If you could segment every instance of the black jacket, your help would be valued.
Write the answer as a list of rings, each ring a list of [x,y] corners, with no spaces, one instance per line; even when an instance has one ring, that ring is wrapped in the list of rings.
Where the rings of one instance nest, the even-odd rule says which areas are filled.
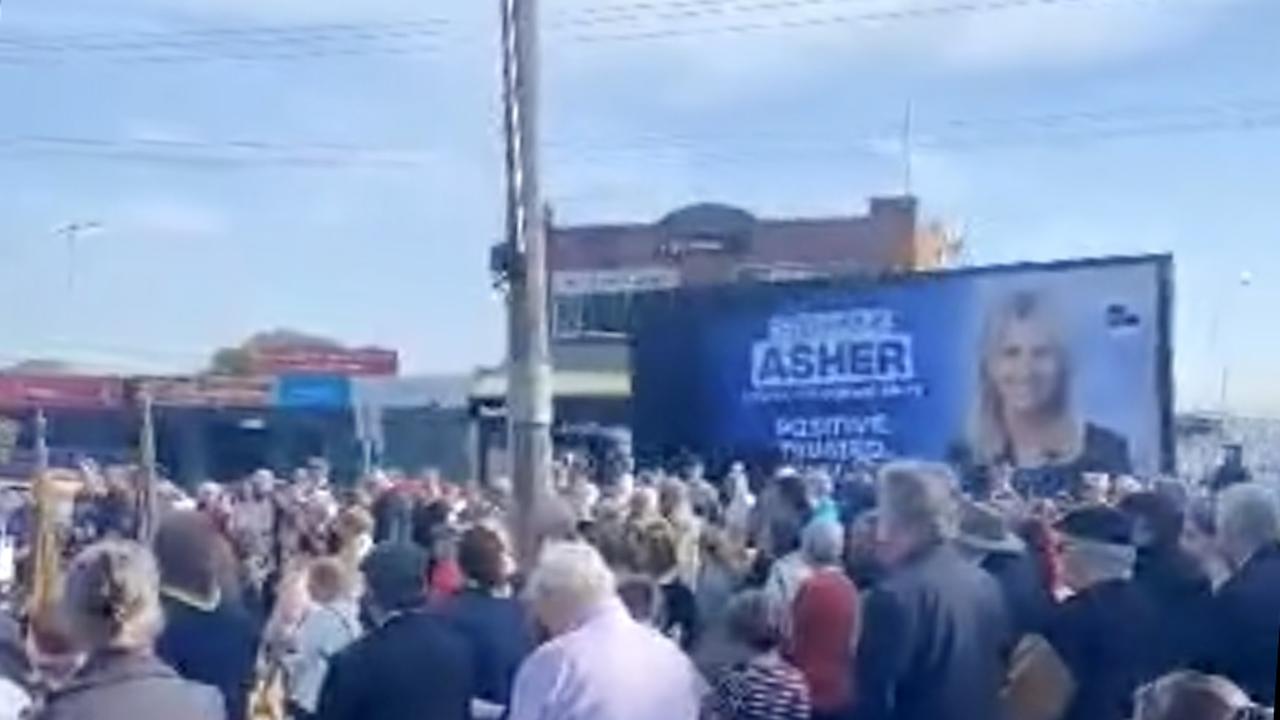
[[[400,613],[332,659],[323,687],[317,713],[318,720],[469,720],[471,699],[476,694],[469,643],[444,619],[425,610]]]
[[[1071,597],[1055,610],[1045,633],[1046,638],[1072,673],[1076,689],[1064,720],[1123,720],[1131,716],[1133,694],[1142,685],[1175,668],[1166,650],[1164,628],[1156,604],[1131,580],[1113,580],[1100,583]]]
[[[935,546],[918,554],[883,580],[867,599],[856,665],[856,720],[975,720],[1000,717],[998,696],[1005,674],[1005,664],[1010,642],[1009,624],[1000,588],[990,575],[962,558],[949,546]]]
[[[1048,584],[1043,578],[1034,557],[1025,552],[1011,553],[989,553],[980,566],[994,577],[1003,591],[1011,626],[1012,636],[1017,639],[1024,635],[1041,632],[1044,624],[1054,603]]]
[[[1199,649],[1205,646],[1207,624],[1205,620],[1211,611],[1212,585],[1208,575],[1191,555],[1176,545],[1172,547],[1139,548],[1134,573],[1134,581],[1153,601],[1166,631],[1167,649],[1176,665],[1185,666],[1197,659]]]
[[[222,698],[216,689],[182,679],[175,671],[149,654],[106,653],[91,659],[68,684],[51,695],[45,708],[39,716],[41,720],[206,720],[224,720],[225,716]]]
[[[257,627],[247,613],[236,604],[224,599],[212,610],[203,609],[166,594],[163,599],[166,621],[165,628],[156,645],[157,655],[184,678],[216,687],[225,698],[228,720],[246,720],[248,716],[247,702],[255,678],[258,638]]]
[[[1212,644],[1209,652],[1213,671],[1226,675],[1249,693],[1258,702],[1269,705],[1276,702],[1277,659],[1280,654],[1280,542],[1260,550],[1230,579],[1219,589],[1214,601]]]

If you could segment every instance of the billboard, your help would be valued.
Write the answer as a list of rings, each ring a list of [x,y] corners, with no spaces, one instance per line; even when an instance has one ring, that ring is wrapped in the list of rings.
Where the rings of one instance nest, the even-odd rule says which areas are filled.
[[[274,396],[275,383],[273,378],[267,377],[211,376],[156,378],[145,378],[138,382],[138,393],[147,393],[157,407],[246,408],[261,408],[271,406]]]
[[[118,407],[123,404],[124,389],[123,382],[117,378],[63,375],[58,376],[8,375],[0,373],[0,407],[13,408],[63,408],[106,409]]]
[[[255,348],[250,354],[251,371],[258,375],[293,374],[342,375],[361,376],[395,376],[399,369],[399,360],[397,351],[374,348],[354,349],[299,347]]]
[[[305,408],[341,409],[350,407],[352,394],[351,380],[348,376],[332,375],[307,375],[285,375],[278,378],[275,387],[275,405],[280,407]]]
[[[641,305],[633,350],[635,428],[638,454],[648,461],[690,451],[713,460],[747,459],[760,463],[834,466],[875,465],[897,457],[925,458],[963,465],[1150,474],[1171,466],[1170,257],[1157,256],[990,268],[900,276],[872,281],[851,279],[785,284],[761,284],[648,295]]]

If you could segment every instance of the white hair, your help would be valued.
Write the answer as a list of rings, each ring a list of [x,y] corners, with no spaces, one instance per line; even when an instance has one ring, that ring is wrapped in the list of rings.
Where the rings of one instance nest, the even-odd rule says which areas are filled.
[[[878,503],[881,520],[889,526],[917,533],[929,539],[946,541],[956,537],[958,521],[957,482],[952,471],[946,465],[914,461],[902,461],[888,464],[879,473]]]
[[[1257,483],[1244,483],[1229,487],[1221,492],[1218,497],[1217,517],[1218,535],[1227,548],[1245,559],[1259,548],[1280,541],[1280,500],[1269,488]]]
[[[825,566],[838,564],[843,556],[844,534],[842,526],[837,522],[825,519],[815,519],[807,524],[802,531],[801,544],[804,556],[814,565]]]
[[[529,579],[528,590],[530,597],[536,602],[542,600],[551,600],[582,612],[616,595],[616,581],[614,575],[599,552],[593,546],[577,541],[559,541],[546,544]]]

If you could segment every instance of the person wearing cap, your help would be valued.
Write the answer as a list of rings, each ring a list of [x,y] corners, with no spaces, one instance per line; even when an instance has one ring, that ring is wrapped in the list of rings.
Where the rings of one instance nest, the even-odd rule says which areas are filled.
[[[1019,637],[1038,631],[1054,602],[1048,581],[1039,570],[1034,557],[1028,553],[1026,543],[1010,529],[1006,516],[996,506],[986,503],[967,503],[962,510],[956,542],[957,548],[997,580],[1003,592],[1014,636]]]
[[[468,720],[474,689],[473,667],[469,643],[443,618],[427,611],[423,580],[429,559],[426,550],[407,542],[376,546],[363,563],[369,612],[377,627],[331,659],[322,687],[316,716],[318,720]]]
[[[1047,707],[1059,707],[1060,712],[1049,715],[1067,720],[1124,720],[1131,717],[1133,692],[1174,667],[1164,642],[1165,631],[1154,603],[1132,580],[1136,552],[1131,542],[1132,530],[1128,518],[1120,511],[1104,506],[1091,506],[1071,511],[1055,527],[1061,539],[1063,580],[1074,594],[1053,610],[1043,635],[1047,643],[1038,646],[1035,655],[1026,664],[1054,668],[1053,673],[1059,678],[1051,698],[1042,698]]]

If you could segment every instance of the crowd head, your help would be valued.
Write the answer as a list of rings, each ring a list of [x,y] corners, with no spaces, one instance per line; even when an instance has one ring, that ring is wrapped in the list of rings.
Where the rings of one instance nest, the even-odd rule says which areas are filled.
[[[615,596],[617,587],[614,574],[594,547],[583,542],[553,542],[545,546],[529,579],[527,592],[538,618],[547,630],[554,634],[566,632],[584,619],[591,611]]]
[[[915,462],[901,462],[888,465],[881,471],[878,488],[878,540],[885,559],[891,563],[901,562],[922,548],[950,541],[957,533],[958,507],[956,498],[957,482],[951,470],[943,465]]]
[[[1227,488],[1219,495],[1216,523],[1219,542],[1229,561],[1238,566],[1249,560],[1259,549],[1280,541],[1280,511],[1275,494],[1262,485],[1251,483],[1244,483]]]
[[[159,595],[160,577],[152,554],[136,543],[125,541],[105,541],[81,551],[68,568],[60,607],[72,635],[85,651],[92,653],[110,650],[125,651],[142,651],[150,649],[163,628],[164,618]]]

